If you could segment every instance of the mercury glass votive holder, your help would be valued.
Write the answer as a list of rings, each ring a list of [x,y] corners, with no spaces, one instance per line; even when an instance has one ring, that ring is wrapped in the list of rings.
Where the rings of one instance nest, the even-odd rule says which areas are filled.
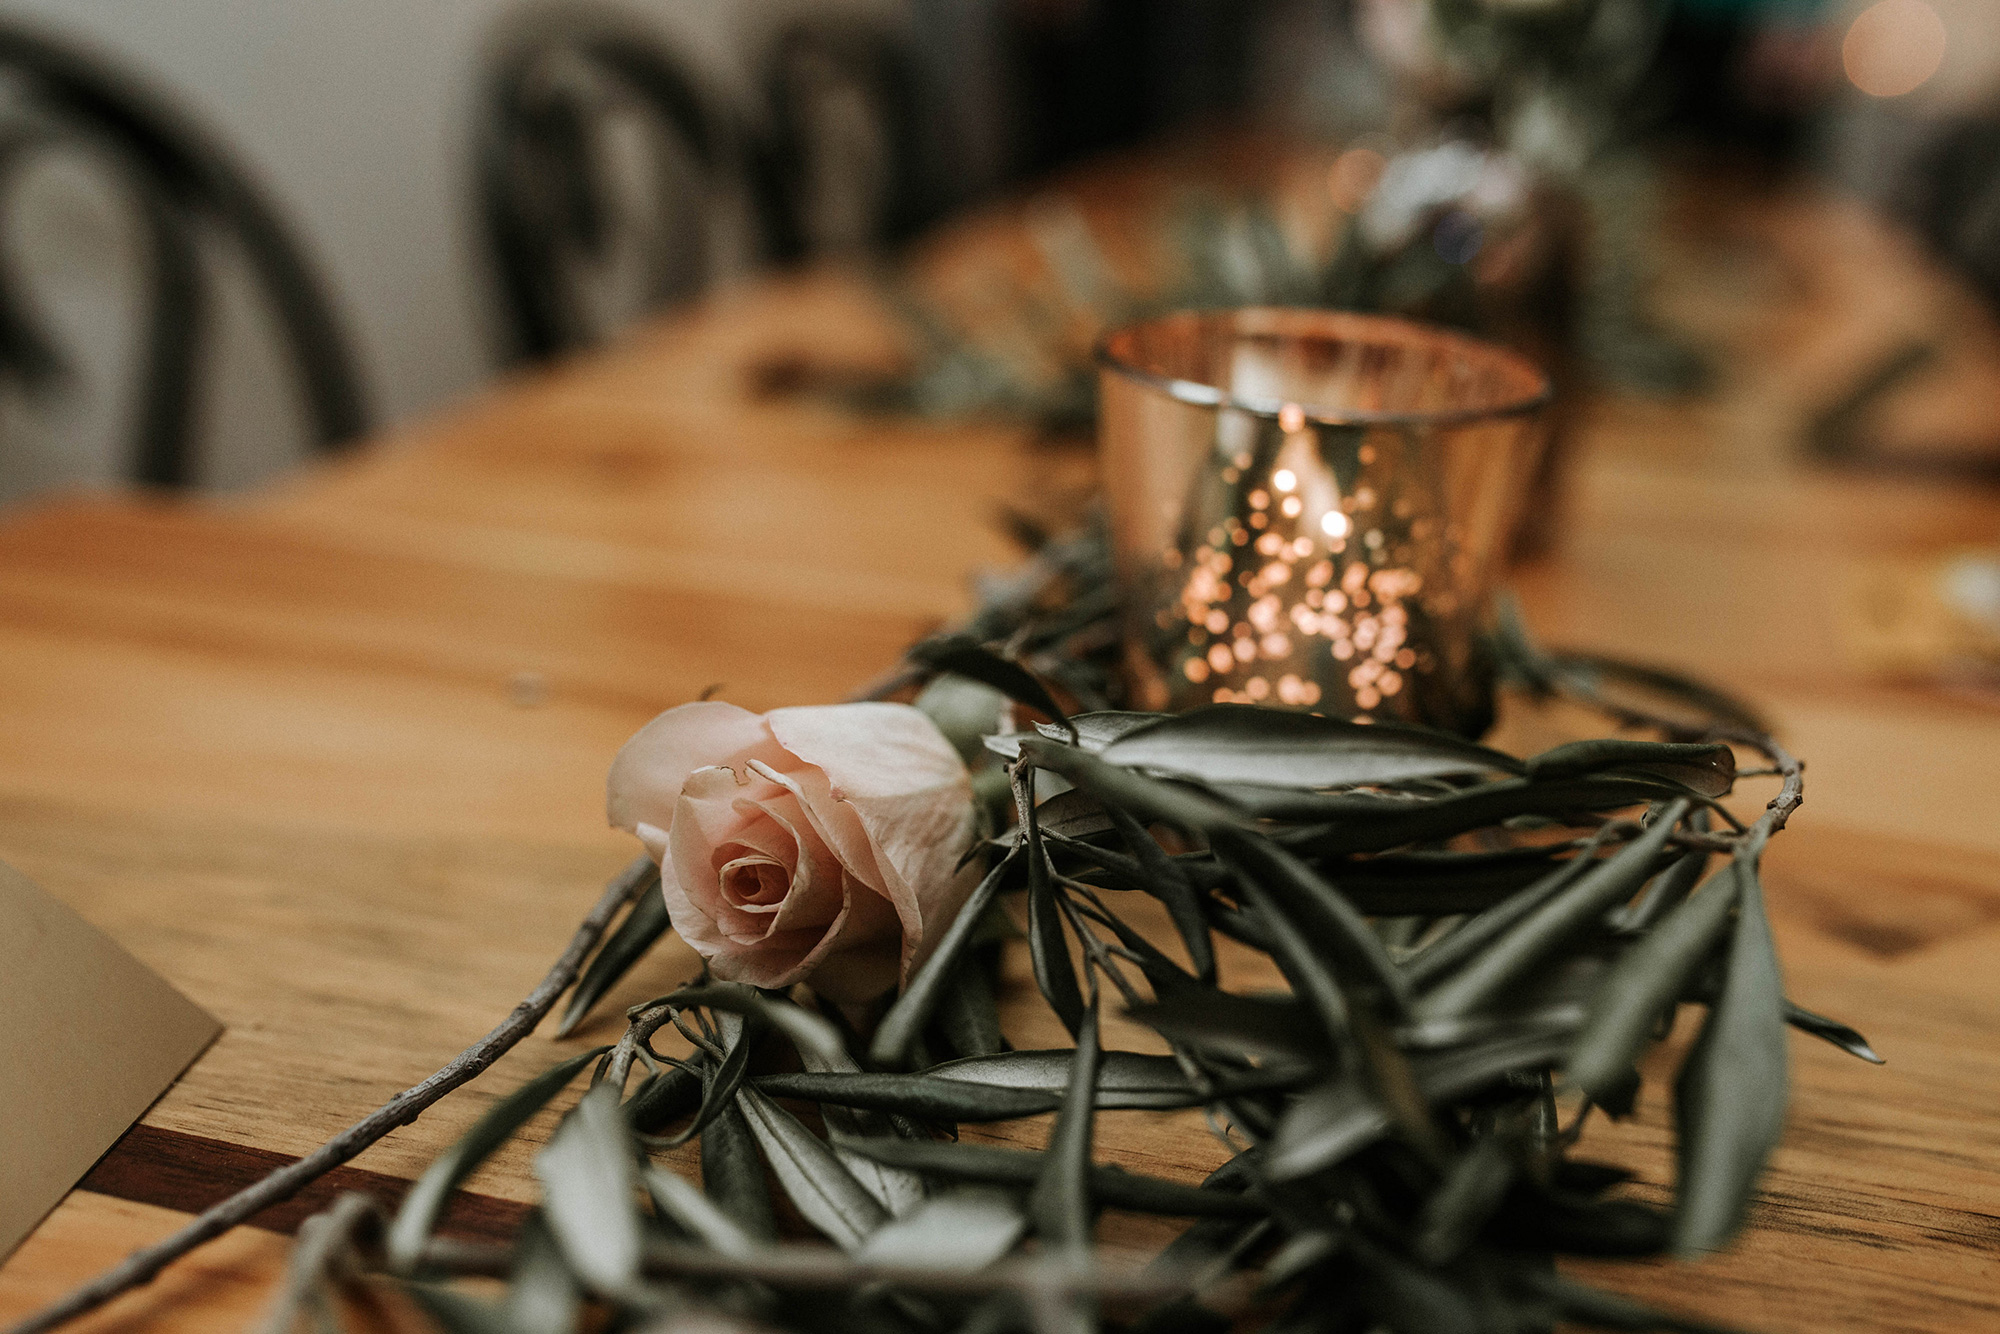
[[[1255,308],[1170,315],[1113,332],[1100,347],[1100,441],[1117,571],[1126,610],[1126,661],[1136,705],[1175,711],[1211,702],[1253,702],[1356,718],[1411,721],[1476,736],[1491,722],[1493,682],[1480,645],[1493,584],[1523,509],[1542,443],[1549,380],[1522,356],[1471,337],[1398,319],[1329,311]]]

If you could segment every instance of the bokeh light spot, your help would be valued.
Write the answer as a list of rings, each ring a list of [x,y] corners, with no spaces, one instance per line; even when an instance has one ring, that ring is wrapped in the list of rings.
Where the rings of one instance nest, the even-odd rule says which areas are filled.
[[[1924,0],[1881,0],[1860,13],[1848,30],[1842,45],[1843,66],[1851,82],[1863,93],[1882,99],[1909,94],[1929,80],[1942,64],[1949,40],[1938,13]]]

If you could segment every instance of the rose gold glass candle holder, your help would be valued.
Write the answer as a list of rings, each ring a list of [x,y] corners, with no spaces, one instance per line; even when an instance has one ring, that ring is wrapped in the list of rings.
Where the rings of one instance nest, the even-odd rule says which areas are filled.
[[[1391,318],[1312,310],[1249,309],[1174,314],[1112,333],[1100,347],[1100,438],[1117,568],[1127,610],[1127,660],[1137,705],[1173,711],[1211,702],[1252,702],[1354,717],[1407,720],[1476,735],[1491,720],[1492,682],[1480,652],[1480,634],[1497,569],[1520,516],[1542,443],[1548,379],[1517,354],[1452,332]]]

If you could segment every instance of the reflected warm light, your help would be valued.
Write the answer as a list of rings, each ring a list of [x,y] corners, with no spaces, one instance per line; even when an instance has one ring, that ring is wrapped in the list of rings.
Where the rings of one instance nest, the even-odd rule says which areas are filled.
[[[1329,174],[1329,192],[1336,207],[1351,213],[1359,211],[1379,182],[1388,163],[1382,154],[1367,148],[1355,148],[1342,153],[1333,164]]]
[[[1902,96],[1925,84],[1943,63],[1948,39],[1942,20],[1926,0],[1880,0],[1856,17],[1841,46],[1844,68],[1852,84],[1865,94],[1882,98]]]
[[[1527,475],[1536,438],[1517,408],[1485,414],[1540,378],[1505,355],[1451,335],[1328,312],[1249,311],[1223,317],[1175,316],[1112,335],[1107,344],[1105,442],[1108,476],[1123,468],[1152,500],[1120,513],[1111,487],[1120,555],[1131,562],[1133,662],[1139,698],[1168,707],[1250,702],[1360,716],[1480,721],[1483,666],[1467,657],[1483,606],[1479,563],[1505,535],[1508,507],[1484,501],[1468,509],[1459,499]],[[1166,431],[1155,413],[1163,371],[1181,380],[1271,401],[1275,412],[1232,403]],[[1123,360],[1156,340],[1160,356]],[[1350,326],[1372,331],[1367,339],[1345,335]],[[1147,366],[1143,379],[1121,368]]]
[[[1189,552],[1167,563],[1182,571],[1177,608],[1161,607],[1155,622],[1185,644],[1177,649],[1180,675],[1217,703],[1275,703],[1307,709],[1320,705],[1324,688],[1309,675],[1320,669],[1343,681],[1360,710],[1374,709],[1400,692],[1420,659],[1408,644],[1410,617],[1406,604],[1423,590],[1423,576],[1399,563],[1406,555],[1387,551],[1381,527],[1369,526],[1358,549],[1350,550],[1347,539],[1358,527],[1343,504],[1374,510],[1381,499],[1374,487],[1362,486],[1344,503],[1317,437],[1303,430],[1285,433],[1277,456],[1269,460],[1269,486],[1250,486],[1241,496],[1243,519],[1228,514]],[[1391,516],[1408,516],[1407,501],[1390,504]]]

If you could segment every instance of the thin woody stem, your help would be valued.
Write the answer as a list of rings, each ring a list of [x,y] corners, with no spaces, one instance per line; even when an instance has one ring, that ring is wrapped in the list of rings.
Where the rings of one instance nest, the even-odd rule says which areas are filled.
[[[97,1308],[126,1291],[148,1283],[173,1261],[295,1193],[400,1127],[410,1124],[439,1099],[481,1074],[534,1029],[576,979],[587,956],[597,946],[619,909],[638,898],[654,881],[656,870],[649,858],[640,857],[619,873],[577,928],[564,952],[547,974],[499,1025],[432,1075],[400,1093],[307,1156],[266,1176],[201,1214],[172,1236],[133,1253],[118,1265],[7,1330],[5,1334],[40,1334]]]
[[[1674,719],[1607,698],[1584,673],[1577,671],[1557,657],[1548,660],[1554,672],[1558,688],[1623,724],[1649,727],[1690,740],[1709,740],[1744,746],[1760,752],[1771,764],[1768,772],[1782,778],[1780,791],[1768,804],[1765,812],[1750,828],[1726,841],[1725,851],[1741,842],[1754,842],[1759,848],[1771,835],[1781,831],[1803,799],[1803,762],[1786,750],[1772,735],[1756,730],[1719,724],[1703,728],[1690,728],[1685,721]],[[1706,841],[1688,840],[1689,845],[1702,846]]]

